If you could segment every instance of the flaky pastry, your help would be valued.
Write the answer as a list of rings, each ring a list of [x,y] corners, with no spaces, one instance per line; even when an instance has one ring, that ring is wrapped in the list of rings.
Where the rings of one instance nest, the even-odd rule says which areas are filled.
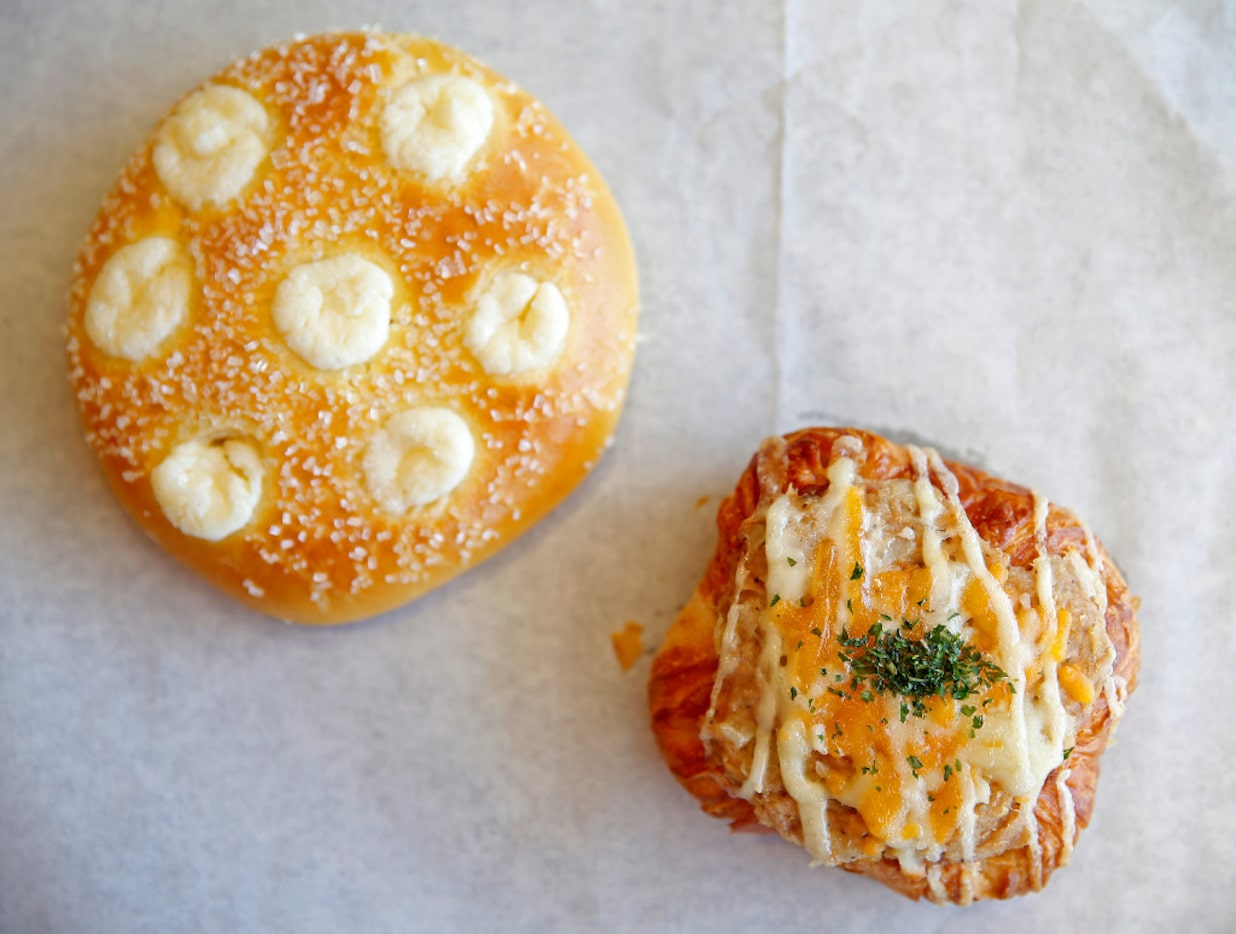
[[[268,614],[307,624],[355,620],[405,603],[493,553],[545,514],[585,476],[607,444],[621,408],[633,353],[638,300],[633,255],[619,210],[596,169],[540,102],[476,61],[428,38],[360,33],[317,36],[272,47],[238,61],[180,100],[123,172],[89,232],[76,263],[68,328],[69,366],[87,436],[120,502],[163,547],[236,598]]]
[[[1106,551],[1077,517],[1033,492],[913,446],[901,446],[857,429],[808,429],[765,442],[718,513],[719,544],[703,579],[671,629],[653,664],[649,693],[654,733],[670,769],[709,814],[730,820],[736,829],[770,829],[805,848],[816,862],[871,876],[907,896],[961,904],[1038,890],[1071,856],[1076,838],[1091,816],[1100,758],[1137,678],[1136,602]]]

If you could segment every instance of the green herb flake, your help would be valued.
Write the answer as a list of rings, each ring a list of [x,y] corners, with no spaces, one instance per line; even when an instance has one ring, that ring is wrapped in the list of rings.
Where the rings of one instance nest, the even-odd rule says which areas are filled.
[[[847,598],[846,607],[848,612],[853,613],[852,604],[852,598]]]
[[[910,765],[912,773],[915,778],[919,778],[919,769],[923,768],[921,761],[914,755],[906,756],[906,762]]]
[[[872,762],[870,766],[864,766],[860,769],[862,774],[878,774],[878,768],[876,760],[873,758]]]
[[[774,594],[773,598],[769,604],[770,607],[775,606],[779,601],[780,603],[781,598],[779,594]]]
[[[856,562],[850,576],[850,580],[854,581],[859,579],[863,576],[864,570],[860,563]]]
[[[1070,747],[1065,749],[1063,755],[1064,760],[1068,760],[1075,747]]]
[[[818,627],[813,627],[811,630],[811,634],[817,637],[822,637],[822,630]]]
[[[798,562],[792,557],[787,557],[787,562],[790,567],[795,567]]]
[[[863,701],[869,703],[874,700],[874,695],[870,690],[865,690],[861,692],[860,696]]]
[[[984,723],[984,719],[982,715],[975,715],[972,720],[972,725],[975,730],[981,729]]]
[[[901,705],[902,723],[911,712],[920,719],[927,714],[926,699],[932,696],[963,701],[1001,682],[1007,683],[1007,675],[985,655],[943,626],[935,626],[919,638],[908,635],[904,628],[887,628],[878,620],[865,634],[852,636],[844,625],[838,638],[842,648],[838,658],[849,665],[852,689],[856,691],[863,686],[876,693],[900,695],[904,699]],[[980,717],[973,725],[976,730],[983,724]],[[967,704],[972,709],[965,716],[974,716],[974,708]]]
[[[892,617],[884,613],[880,613],[880,619],[884,621],[891,621]]]
[[[796,699],[798,692],[796,687],[791,686],[790,691],[790,695],[792,700]]]
[[[952,766],[949,764],[945,764],[943,770],[944,781],[947,782],[950,780],[953,770]]]
[[[967,717],[973,715],[976,711],[976,707],[969,705],[963,705],[959,708],[962,715]],[[800,645],[802,644],[800,641]]]

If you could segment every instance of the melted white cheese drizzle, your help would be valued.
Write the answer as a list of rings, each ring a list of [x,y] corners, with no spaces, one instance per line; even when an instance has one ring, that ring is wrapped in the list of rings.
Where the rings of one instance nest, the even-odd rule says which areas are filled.
[[[972,904],[974,899],[974,882],[977,871],[977,867],[971,858],[962,864],[960,876],[961,880],[961,892],[959,904],[965,906]]]
[[[1024,653],[1019,627],[1010,599],[987,566],[983,555],[981,539],[970,521],[960,500],[958,481],[935,451],[929,450],[927,456],[945,494],[956,524],[966,564],[985,589],[998,625],[996,656],[998,664],[1005,672],[1013,690],[1006,732],[1000,737],[1003,750],[1012,753],[1013,766],[1002,769],[1001,784],[1015,796],[1037,794],[1046,773],[1035,778],[1031,760],[1026,719]]]
[[[1061,841],[1062,845],[1059,860],[1059,865],[1063,866],[1068,864],[1073,852],[1076,833],[1076,825],[1074,801],[1071,790],[1067,784],[1067,780],[1071,773],[1070,769],[1061,767],[1058,771],[1056,777],[1056,783],[1061,819]]]
[[[962,799],[959,809],[958,821],[960,833],[960,841],[963,860],[970,861],[974,859],[976,850],[976,814],[977,800],[974,770],[969,766],[963,766],[963,772],[956,776],[962,783]]]
[[[1027,844],[1029,855],[1031,886],[1036,891],[1042,888],[1043,881],[1042,870],[1042,852],[1037,819],[1034,809],[1038,796],[1027,796],[1016,799],[1024,819],[1024,823],[1028,835]]]
[[[772,732],[782,691],[778,689],[782,643],[779,631],[764,611],[758,624],[762,641],[757,673],[760,695],[756,710],[757,727],[752,766],[738,794],[749,800],[764,789]],[[806,575],[796,570],[808,563],[797,558],[792,568],[787,558],[793,556],[785,545],[796,498],[787,493],[778,497],[767,509],[765,543],[768,571],[767,592],[787,600],[796,601],[805,593]],[[834,525],[844,521],[844,513],[838,508],[852,485],[856,470],[854,460],[839,457],[828,469],[829,486],[818,511]],[[806,848],[820,859],[827,859],[815,851],[827,852],[830,848],[823,840],[815,839]],[[787,749],[785,757],[777,750],[783,773],[788,768],[793,769],[793,749]]]
[[[797,803],[801,821],[804,846],[817,861],[824,864],[834,864],[827,807],[830,795],[821,784],[809,778],[806,772],[812,749],[805,725],[800,720],[792,719],[783,723],[778,730],[778,749],[782,778],[787,790]]]
[[[1098,610],[1100,619],[1105,619],[1108,606],[1106,585],[1103,573],[1103,562],[1093,533],[1087,524],[1078,519],[1077,521],[1083,532],[1086,555],[1084,561],[1076,551],[1070,552],[1068,556],[1076,573]],[[1109,708],[1113,729],[1124,713],[1127,697],[1127,681],[1115,673],[1114,668],[1103,683],[1103,695]],[[1101,652],[1099,662],[1101,668],[1114,664],[1115,650],[1105,626],[1095,627],[1094,638],[1100,641]]]
[[[747,581],[747,568],[743,563],[738,569],[734,601],[727,614],[726,623],[717,646],[718,658],[718,674],[714,682],[712,697],[709,713],[711,719],[715,712],[720,687],[726,677],[732,674],[738,663],[738,626],[741,614],[741,597]]]
[[[1047,741],[1054,762],[1061,758],[1067,725],[1067,716],[1060,694],[1056,660],[1051,650],[1042,654],[1038,660],[1043,669],[1037,707],[1046,714],[1041,719],[1041,735]],[[1053,585],[1054,581],[1050,556],[1047,549],[1047,534],[1046,525],[1050,507],[1049,501],[1033,490],[1035,538],[1038,554],[1033,564],[1035,574],[1036,592],[1042,617],[1045,622],[1059,625]],[[1027,796],[1021,805],[1029,840],[1031,859],[1030,868],[1032,885],[1036,890],[1042,886],[1042,862],[1037,820],[1034,813],[1034,800]]]
[[[950,602],[950,586],[952,578],[948,560],[942,549],[941,537],[937,522],[944,509],[937,491],[932,484],[926,456],[916,445],[908,448],[916,476],[914,487],[918,507],[921,532],[921,548],[924,563],[930,571],[932,580],[932,589],[929,605],[932,611],[929,616],[932,622],[938,620],[941,612]]]

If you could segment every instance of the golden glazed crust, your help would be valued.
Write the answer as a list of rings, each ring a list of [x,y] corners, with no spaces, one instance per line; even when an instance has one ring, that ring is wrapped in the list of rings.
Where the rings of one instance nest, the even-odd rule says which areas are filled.
[[[155,151],[173,130],[174,112],[132,159],[102,207],[76,260],[68,326],[69,367],[87,437],[117,497],[140,525],[169,552],[238,600],[272,616],[312,625],[352,621],[404,604],[492,554],[542,517],[582,480],[603,451],[618,418],[630,370],[638,308],[634,259],[621,215],[601,176],[555,119],[531,96],[472,59],[433,40],[362,32],[312,37],[259,51],[218,73],[204,88],[240,89],[258,103],[240,111],[240,192],[210,200],[178,185]],[[294,269],[343,254],[364,259],[391,281],[389,334],[372,356],[331,369],[294,349],[272,319],[276,292]],[[182,248],[193,269],[186,319],[148,355],[135,360],[100,348],[86,325],[87,308],[104,264],[125,247],[154,237],[169,238]],[[184,531],[169,519],[152,486],[151,474],[181,442],[236,437],[251,443],[261,462],[260,498],[241,528],[214,541]],[[407,82],[444,74],[469,78],[492,104],[492,126],[464,167],[437,177],[409,163],[393,164],[382,115]],[[454,412],[471,436],[474,451],[463,475],[417,488],[438,498],[406,505],[366,474],[369,444],[392,416],[426,407]],[[556,287],[570,315],[566,333],[538,351],[549,364],[496,375],[469,340],[469,324],[487,287],[513,273]],[[208,152],[215,144],[205,135],[193,144]],[[236,107],[226,90],[218,107]]]
[[[722,627],[735,601],[740,565],[752,551],[750,537],[763,538],[762,513],[771,500],[792,489],[809,497],[823,494],[830,484],[825,474],[834,458],[834,444],[847,436],[862,443],[845,442],[847,455],[857,458],[857,476],[869,482],[914,477],[909,450],[859,429],[805,429],[765,443],[718,512],[718,546],[697,589],[676,620],[653,664],[649,689],[653,731],[668,766],[707,813],[729,820],[737,830],[774,831],[802,845],[803,831],[796,802],[775,777],[767,794],[739,796],[751,762],[750,743],[728,744],[704,726],[711,711],[720,718],[727,697],[742,690],[731,678],[715,694]],[[1076,739],[1067,760],[1049,773],[1033,805],[1035,840],[1020,830],[1016,806],[1000,811],[993,805],[979,822],[978,857],[967,864],[946,851],[928,873],[905,867],[886,850],[863,856],[860,847],[870,841],[861,814],[835,801],[828,802],[828,817],[843,849],[849,843],[856,858],[840,860],[842,868],[874,878],[909,897],[964,903],[977,899],[1009,897],[1042,887],[1054,869],[1066,862],[1078,833],[1090,820],[1100,757],[1118,716],[1124,699],[1136,686],[1138,659],[1136,601],[1102,546],[1095,543],[1108,602],[1101,624],[1114,650],[1111,672],[1117,696],[1101,691],[1088,704],[1076,705]],[[974,529],[994,554],[1003,553],[1011,576],[1030,570],[1038,553],[1032,492],[964,465],[945,462],[958,481],[960,500]],[[1068,511],[1051,506],[1046,517],[1047,553],[1059,557],[1086,548],[1086,530]],[[769,596],[758,578],[743,585],[757,593],[753,601],[767,607]],[[1073,643],[1067,659],[1081,661],[1088,649]]]

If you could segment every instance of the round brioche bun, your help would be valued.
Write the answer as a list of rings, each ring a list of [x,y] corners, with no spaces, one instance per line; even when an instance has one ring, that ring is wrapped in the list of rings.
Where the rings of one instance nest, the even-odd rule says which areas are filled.
[[[502,548],[558,504],[598,462],[618,419],[632,363],[638,307],[635,261],[620,211],[599,173],[542,103],[475,60],[429,38],[366,32],[315,36],[274,46],[238,60],[182,99],[128,163],[89,231],[74,268],[67,341],[70,372],[87,438],[121,504],[162,547],[236,599],[273,617],[305,624],[338,624],[381,613],[424,594]]]
[[[786,779],[778,729],[797,715],[820,730],[802,771],[809,789],[825,788],[827,852],[811,852],[820,861],[874,878],[908,897],[963,904],[1038,890],[1069,857],[1079,831],[1090,822],[1102,753],[1137,679],[1139,648],[1135,601],[1109,555],[1072,513],[974,468],[936,458],[929,479],[940,498],[951,485],[982,545],[983,559],[1018,611],[1021,644],[1055,643],[1062,697],[1073,727],[1041,771],[1046,776],[1018,801],[968,758],[963,777],[951,756],[968,756],[967,743],[984,743],[996,709],[1013,699],[1003,679],[964,698],[927,696],[922,720],[906,713],[910,697],[880,694],[872,677],[853,683],[854,665],[837,659],[869,649],[876,611],[888,607],[882,623],[917,640],[954,605],[932,606],[912,482],[925,472],[909,449],[859,429],[812,428],[765,442],[718,511],[719,543],[699,586],[674,623],[652,665],[649,692],[653,732],[669,768],[707,813],[730,821],[733,829],[776,833],[804,846],[803,786]],[[771,593],[770,506],[779,499],[801,504],[806,523],[815,521],[830,487],[829,468],[842,456],[854,460],[853,486],[864,505],[860,560],[843,559],[831,570],[817,566],[826,550],[793,561],[814,580],[800,604]],[[901,835],[891,840],[867,817],[903,814],[889,824],[908,836],[921,830],[904,824],[907,804],[886,801],[893,781],[939,824],[925,858],[898,859]],[[761,784],[751,782],[765,682],[779,685],[770,759]],[[968,783],[990,789],[989,799],[973,806],[972,840],[967,846],[942,805]],[[1053,606],[1073,609],[1071,624],[1044,633],[1035,573],[1038,559],[1055,569]],[[790,689],[768,671],[794,672],[800,651],[813,653],[799,669],[824,675],[817,690]],[[780,661],[760,662],[771,632],[767,620],[796,635],[779,643]],[[961,636],[995,654],[1001,648],[958,613]],[[1029,665],[1022,686],[1026,697],[1048,693]],[[952,549],[961,521],[950,531],[946,510],[933,521]],[[930,757],[960,735],[961,752],[944,754],[944,769]],[[912,744],[886,756],[898,731],[909,732]],[[1088,565],[1105,594],[1080,588]],[[854,787],[865,790],[857,808],[837,799]],[[851,624],[839,633],[829,630],[832,610]],[[899,593],[889,582],[912,581],[919,590]],[[963,717],[956,719],[954,704],[966,704]],[[820,600],[831,609],[812,617]],[[988,722],[968,723],[977,710]],[[832,703],[833,719],[819,710]],[[874,563],[890,572],[877,577]]]

